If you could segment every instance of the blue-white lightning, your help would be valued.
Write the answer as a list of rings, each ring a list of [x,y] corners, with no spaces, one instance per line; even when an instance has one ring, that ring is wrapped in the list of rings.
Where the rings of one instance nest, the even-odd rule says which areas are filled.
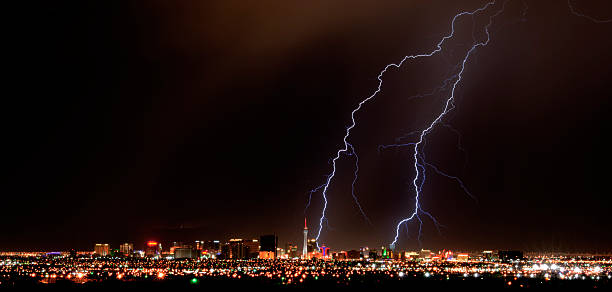
[[[426,137],[434,128],[437,124],[441,123],[443,118],[454,108],[454,102],[455,92],[462,79],[466,64],[469,58],[477,48],[486,46],[490,41],[490,36],[489,29],[493,22],[494,18],[503,12],[507,0],[498,11],[489,17],[489,21],[484,28],[486,38],[484,41],[476,42],[466,53],[461,63],[460,68],[452,85],[449,96],[446,100],[444,108],[438,116],[430,123],[428,127],[421,131],[418,141],[412,144],[414,151],[413,155],[414,161],[415,176],[412,182],[415,193],[415,199],[414,208],[410,216],[399,221],[396,227],[396,234],[391,246],[393,249],[399,240],[400,228],[401,226],[415,219],[419,221],[419,229],[423,225],[418,213],[426,214],[433,219],[433,216],[421,209],[419,201],[425,179],[425,166],[429,166],[439,173],[447,177],[457,180],[466,193],[470,194],[460,180],[456,177],[448,175],[442,172],[436,167],[424,161],[420,146],[424,143]],[[484,11],[489,5],[494,4],[490,2],[485,7],[468,14],[473,15],[476,13]],[[438,225],[434,218],[434,223]]]
[[[401,226],[415,220],[419,222],[419,243],[421,234],[422,223],[421,215],[429,216],[439,230],[440,224],[431,214],[421,208],[420,199],[426,177],[426,168],[430,168],[435,172],[445,177],[456,181],[466,194],[475,199],[459,178],[448,174],[442,171],[436,166],[426,161],[424,151],[427,136],[439,124],[446,127],[458,135],[458,148],[463,151],[460,134],[453,128],[444,122],[445,116],[454,109],[455,91],[462,80],[466,64],[470,58],[477,49],[488,45],[491,39],[490,30],[495,18],[504,12],[505,6],[511,0],[505,0],[499,9],[488,16],[489,21],[484,27],[485,40],[477,41],[473,33],[473,42],[459,63],[452,68],[450,72],[456,72],[442,82],[442,85],[428,93],[413,96],[409,98],[420,98],[430,96],[449,91],[444,107],[434,120],[430,122],[425,129],[411,132],[397,139],[395,144],[381,145],[378,151],[393,147],[412,147],[413,153],[415,175],[412,184],[415,194],[415,203],[409,216],[399,221],[395,229],[395,237],[391,244],[392,249],[398,243]],[[327,221],[326,214],[328,205],[327,194],[332,181],[336,174],[337,168],[336,164],[343,154],[355,157],[354,179],[352,185],[352,196],[362,215],[369,221],[355,194],[355,185],[359,168],[359,160],[354,146],[348,142],[352,129],[356,127],[356,115],[366,103],[375,98],[382,89],[384,74],[393,67],[398,69],[408,60],[434,56],[442,51],[442,47],[446,41],[454,37],[456,21],[463,16],[475,16],[482,13],[495,6],[496,1],[494,0],[475,10],[458,13],[452,18],[450,33],[442,37],[431,52],[427,53],[405,56],[400,62],[388,64],[377,76],[378,85],[375,91],[361,102],[351,111],[351,124],[346,128],[343,140],[344,146],[337,151],[335,156],[331,159],[332,171],[326,176],[323,184],[310,191],[308,205],[309,207],[312,194],[322,190],[322,196],[324,201],[316,239],[318,246],[323,227],[323,222]],[[612,19],[598,19],[579,12],[573,7],[572,0],[567,1],[570,12],[577,16],[582,17],[597,23],[603,23],[612,22]],[[525,1],[523,0],[523,12],[521,20],[525,20],[528,7]],[[409,137],[419,137],[415,142],[402,142]]]
[[[467,11],[456,14],[453,18],[451,24],[451,30],[449,34],[445,36],[436,44],[436,48],[428,53],[405,56],[399,63],[393,63],[386,65],[384,69],[378,74],[377,78],[379,82],[376,90],[369,96],[360,102],[357,106],[351,113],[351,123],[346,129],[343,139],[344,147],[338,150],[332,160],[332,170],[322,185],[322,195],[324,202],[321,216],[319,222],[319,227],[316,238],[317,245],[323,228],[323,223],[326,219],[326,213],[328,204],[327,195],[330,185],[336,173],[337,167],[337,162],[343,153],[347,153],[356,155],[355,149],[348,141],[351,131],[356,125],[355,114],[360,111],[364,104],[375,98],[382,89],[383,79],[383,75],[392,67],[397,68],[401,67],[407,60],[433,56],[442,51],[442,46],[446,41],[454,36],[455,30],[455,22],[461,17],[467,15],[472,15],[481,12],[494,5],[495,1],[491,1],[482,7],[472,11]],[[423,166],[419,164],[416,158],[418,155],[418,147],[423,141],[424,137],[431,129],[421,131],[420,140],[415,146],[416,151],[415,158],[415,168],[417,168],[417,176],[415,177],[414,184],[417,191],[416,200],[417,204],[417,208],[412,216],[401,221],[398,225],[398,230],[402,223],[406,222],[418,215],[418,196],[420,192],[417,182],[420,176],[418,168]],[[447,111],[452,100],[452,96],[448,101],[444,112],[429,126],[432,128]],[[459,74],[461,74],[465,65],[465,61],[469,55],[476,47],[474,47],[468,53],[461,66],[461,70]],[[453,93],[456,86],[460,77],[453,84]],[[395,242],[397,241],[397,236]]]

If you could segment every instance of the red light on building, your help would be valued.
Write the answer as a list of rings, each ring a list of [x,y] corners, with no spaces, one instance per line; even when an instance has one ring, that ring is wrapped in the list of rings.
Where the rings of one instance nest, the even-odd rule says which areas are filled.
[[[154,247],[152,246],[157,246],[158,244],[157,242],[153,241],[148,241],[147,244],[147,246]]]
[[[329,255],[329,248],[325,246],[322,246],[320,247],[322,255],[325,257]]]

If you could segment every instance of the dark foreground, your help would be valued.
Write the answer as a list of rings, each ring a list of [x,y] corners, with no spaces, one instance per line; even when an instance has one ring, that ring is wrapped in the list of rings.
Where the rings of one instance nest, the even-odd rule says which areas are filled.
[[[66,280],[59,280],[54,283],[45,283],[29,279],[2,281],[0,288],[30,288],[53,289],[85,289],[89,288],[118,289],[124,288],[131,289],[170,289],[174,290],[181,289],[212,289],[216,288],[223,289],[231,288],[246,289],[280,289],[355,288],[388,289],[445,288],[461,289],[484,288],[564,288],[576,289],[597,288],[612,289],[611,281],[607,279],[603,280],[565,280],[555,279],[549,280],[524,278],[520,279],[475,279],[471,278],[441,279],[406,278],[402,279],[381,279],[364,277],[347,281],[329,280],[311,280],[295,284],[290,284],[264,279],[219,279],[185,278],[158,280],[144,280],[124,281],[116,280],[90,281],[83,283],[77,283]]]

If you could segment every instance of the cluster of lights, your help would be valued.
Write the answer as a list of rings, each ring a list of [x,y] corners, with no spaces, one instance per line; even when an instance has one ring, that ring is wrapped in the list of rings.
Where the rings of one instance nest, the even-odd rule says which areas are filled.
[[[101,258],[83,257],[79,258],[61,257],[17,257],[13,256],[0,258],[0,279],[12,279],[26,278],[35,279],[43,283],[52,283],[61,278],[79,283],[112,279],[124,281],[149,280],[158,281],[169,279],[185,278],[193,284],[198,284],[201,279],[234,279],[251,278],[271,280],[291,285],[315,280],[332,280],[338,283],[347,283],[354,279],[377,277],[381,279],[403,279],[419,277],[430,279],[482,279],[501,276],[511,284],[520,278],[550,280],[593,280],[610,279],[612,272],[612,259],[540,258],[533,258],[519,262],[507,263],[477,259],[462,261],[427,260],[419,261],[382,260],[378,261],[350,260],[311,260],[214,260],[210,259],[178,261],[161,259],[157,260],[138,258]]]

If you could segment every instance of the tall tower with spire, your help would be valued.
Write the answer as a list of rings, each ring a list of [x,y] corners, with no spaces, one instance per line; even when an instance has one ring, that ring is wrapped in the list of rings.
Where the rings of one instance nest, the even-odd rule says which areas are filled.
[[[306,259],[308,258],[307,241],[308,231],[306,218],[305,217],[304,224],[304,228],[303,235],[304,233],[303,243],[302,259]]]

